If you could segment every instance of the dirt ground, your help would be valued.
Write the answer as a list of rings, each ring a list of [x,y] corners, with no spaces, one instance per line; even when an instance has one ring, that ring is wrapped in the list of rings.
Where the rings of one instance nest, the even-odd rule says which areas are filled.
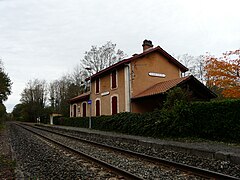
[[[9,144],[8,134],[7,130],[7,126],[3,125],[4,126],[0,126],[0,179],[2,180],[6,179],[7,180],[15,179],[14,176],[14,172],[15,162],[12,160],[11,151]]]

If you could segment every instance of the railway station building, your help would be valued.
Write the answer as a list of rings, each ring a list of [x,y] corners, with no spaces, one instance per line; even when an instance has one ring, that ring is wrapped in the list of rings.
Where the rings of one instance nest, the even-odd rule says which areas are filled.
[[[188,88],[196,100],[209,100],[216,97],[215,94],[193,76],[184,76],[184,73],[189,69],[183,65],[159,46],[153,47],[151,40],[143,40],[143,51],[139,54],[135,54],[131,57],[123,60],[115,64],[92,75],[91,78],[86,78],[92,82],[90,82],[91,90],[76,97],[70,99],[70,117],[85,117],[90,115],[90,110],[92,116],[109,115],[125,112],[142,113],[152,111],[162,103],[164,97],[168,91],[175,87]]]

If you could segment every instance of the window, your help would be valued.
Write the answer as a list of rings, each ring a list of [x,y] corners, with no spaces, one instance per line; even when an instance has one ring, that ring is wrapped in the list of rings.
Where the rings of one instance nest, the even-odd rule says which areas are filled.
[[[111,87],[112,89],[117,88],[117,73],[115,69],[113,72],[112,70],[111,79]]]
[[[95,89],[96,94],[100,92],[100,79],[98,78],[96,78],[95,85],[96,88]]]
[[[82,112],[82,117],[86,117],[86,103],[83,103],[82,105],[82,109],[83,113]]]
[[[96,109],[95,107],[96,111],[96,116],[100,116],[100,100],[96,100]]]
[[[117,100],[117,96],[113,96],[111,100],[112,111],[112,115],[119,113],[118,112]]]

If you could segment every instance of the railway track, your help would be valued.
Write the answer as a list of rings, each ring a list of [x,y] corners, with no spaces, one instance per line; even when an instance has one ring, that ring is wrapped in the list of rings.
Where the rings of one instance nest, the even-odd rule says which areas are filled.
[[[132,158],[136,158],[141,161],[150,168],[159,168],[163,171],[167,171],[172,172],[168,169],[174,169],[174,171],[182,171],[177,174],[181,177],[184,176],[193,178],[198,179],[240,179],[238,178],[219,173],[187,165],[166,160],[147,155],[127,150],[106,145],[95,142],[90,141],[74,136],[52,131],[51,130],[38,127],[28,126],[21,124],[20,126],[37,135],[47,139],[47,140],[59,145],[75,153],[79,153],[86,158],[97,163],[102,166],[128,179],[145,179],[146,176],[139,174],[135,175],[135,174],[126,170],[126,167],[124,170],[121,168],[93,157],[93,155],[89,155],[88,153],[77,150],[71,147],[65,146],[66,145],[58,140],[65,139],[65,141],[72,141],[76,144],[82,143],[84,144],[88,144],[87,146],[91,146],[90,149],[94,147],[96,148],[105,149],[97,151],[105,151],[105,154],[111,153],[111,151],[115,153],[117,152],[122,157],[124,153],[124,157],[127,161]],[[59,137],[54,140],[54,136],[58,136]],[[155,177],[159,177],[156,173]],[[50,137],[49,134],[53,134]],[[154,177],[152,175],[152,180]],[[87,145],[83,145],[81,146],[85,146]],[[160,173],[159,176],[160,178]]]

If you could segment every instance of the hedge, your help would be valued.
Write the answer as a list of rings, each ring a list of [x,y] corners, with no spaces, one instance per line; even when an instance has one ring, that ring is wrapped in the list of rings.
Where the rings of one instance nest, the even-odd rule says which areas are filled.
[[[159,138],[166,137],[190,137],[221,141],[236,142],[240,142],[240,100],[226,100],[224,101],[201,102],[187,103],[180,101],[176,101],[171,109],[164,108],[160,110],[156,110],[150,113],[141,114],[131,113],[122,113],[111,116],[92,117],[92,128],[104,131],[111,131],[135,135],[155,137]],[[81,127],[88,128],[89,118],[58,118],[54,119],[54,124],[61,125]]]

